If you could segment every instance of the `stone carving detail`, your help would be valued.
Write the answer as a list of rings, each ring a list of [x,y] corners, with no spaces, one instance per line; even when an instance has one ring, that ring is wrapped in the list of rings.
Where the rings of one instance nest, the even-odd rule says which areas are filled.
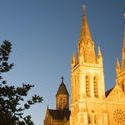
[[[116,122],[120,125],[123,124],[125,124],[125,112],[120,109],[116,109],[113,114],[113,118],[115,121]]]

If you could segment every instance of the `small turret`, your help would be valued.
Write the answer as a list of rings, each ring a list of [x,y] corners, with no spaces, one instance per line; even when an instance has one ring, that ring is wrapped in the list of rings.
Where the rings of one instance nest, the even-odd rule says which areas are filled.
[[[98,64],[103,65],[103,58],[101,53],[100,46],[98,46],[98,51],[97,62]]]
[[[118,73],[119,74],[121,70],[120,65],[118,58],[117,59],[116,70],[116,74],[118,77]]]
[[[62,77],[61,76],[62,81],[57,92],[56,97],[56,109],[59,110],[69,109],[69,94],[67,90],[63,80],[65,79]]]

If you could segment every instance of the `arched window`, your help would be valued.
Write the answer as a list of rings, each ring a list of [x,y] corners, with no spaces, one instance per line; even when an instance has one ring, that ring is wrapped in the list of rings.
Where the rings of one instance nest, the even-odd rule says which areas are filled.
[[[90,81],[88,76],[86,76],[86,94],[89,98],[90,96]]]
[[[94,96],[97,97],[98,97],[98,82],[97,77],[94,77]]]

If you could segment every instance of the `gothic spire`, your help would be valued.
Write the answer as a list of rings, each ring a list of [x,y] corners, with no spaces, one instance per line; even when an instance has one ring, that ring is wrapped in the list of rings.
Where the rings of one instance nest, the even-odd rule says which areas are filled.
[[[123,42],[122,55],[122,70],[125,70],[125,12],[124,15],[124,37]]]
[[[83,16],[81,29],[80,38],[80,42],[82,40],[91,41],[91,34],[90,33],[88,24],[86,16],[86,9],[84,4],[83,7]]]

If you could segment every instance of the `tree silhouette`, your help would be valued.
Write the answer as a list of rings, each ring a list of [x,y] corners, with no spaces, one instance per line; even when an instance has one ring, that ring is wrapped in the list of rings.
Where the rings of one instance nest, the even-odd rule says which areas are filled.
[[[34,87],[34,85],[28,84],[22,84],[22,86],[20,87],[16,87],[13,85],[8,85],[7,81],[4,80],[2,76],[2,74],[7,72],[11,70],[14,65],[13,63],[9,64],[8,60],[12,49],[12,45],[9,41],[5,40],[0,47],[0,125],[34,125],[33,120],[32,122],[31,117],[30,115],[26,116],[24,116],[24,111],[30,108],[30,106],[37,103],[41,103],[43,100],[43,98],[37,95],[33,95],[30,99],[26,101],[24,100],[28,95],[29,90],[33,87]]]

